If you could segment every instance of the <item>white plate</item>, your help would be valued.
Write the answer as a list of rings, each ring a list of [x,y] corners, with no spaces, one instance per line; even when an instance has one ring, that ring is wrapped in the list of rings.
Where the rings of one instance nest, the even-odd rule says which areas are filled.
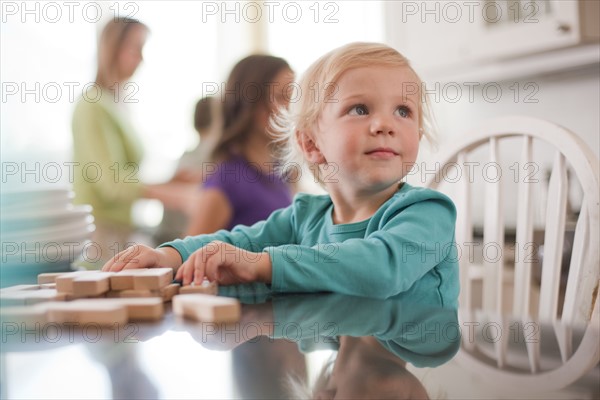
[[[60,236],[66,233],[84,232],[88,226],[93,224],[95,218],[91,215],[85,215],[81,218],[73,221],[68,221],[54,225],[31,228],[14,227],[14,229],[4,231],[2,237],[2,241],[40,241],[46,238],[52,239],[55,236]]]
[[[40,208],[29,210],[24,210],[21,212],[2,214],[0,217],[0,221],[2,224],[2,231],[8,231],[20,228],[25,229],[56,225],[60,223],[64,223],[84,218],[92,213],[92,207],[88,205],[81,205],[77,206],[70,206],[64,209]]]
[[[34,265],[41,265],[66,262],[72,262],[82,257],[82,251],[88,247],[92,246],[90,240],[81,240],[76,244],[65,242],[48,243],[40,246],[38,251],[26,252],[22,254],[18,248],[5,248],[4,242],[2,245],[2,253],[0,257],[0,266],[10,268],[19,266]],[[96,254],[93,248],[90,253]],[[6,253],[7,249],[10,253]]]
[[[37,204],[41,202],[59,199],[72,199],[73,193],[69,188],[50,188],[48,189],[38,189],[2,190],[0,197],[0,201],[2,207],[20,204]]]
[[[21,213],[27,210],[41,208],[64,209],[71,205],[75,196],[74,192],[68,192],[64,193],[58,193],[55,195],[44,197],[46,196],[39,196],[27,198],[19,201],[11,202],[5,203],[7,202],[2,201],[1,206],[2,215],[9,213]]]
[[[7,243],[17,243],[23,245],[24,243],[26,249],[34,248],[37,242],[44,246],[45,243],[56,242],[75,242],[90,239],[96,228],[94,224],[87,224],[74,229],[63,231],[59,233],[45,234],[41,234],[36,236],[30,235],[19,237],[11,237],[5,238],[3,235],[2,242],[5,247]]]

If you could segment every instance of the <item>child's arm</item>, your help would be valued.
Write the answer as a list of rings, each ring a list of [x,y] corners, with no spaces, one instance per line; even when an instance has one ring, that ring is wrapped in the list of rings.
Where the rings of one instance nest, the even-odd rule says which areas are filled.
[[[269,253],[272,265],[272,290],[282,292],[311,292],[326,291],[375,298],[386,298],[405,291],[417,283],[430,291],[447,291],[449,300],[458,293],[458,278],[456,248],[454,243],[455,209],[451,201],[441,194],[433,198],[413,203],[406,207],[399,203],[397,210],[389,209],[389,218],[364,239],[350,239],[341,243],[323,244],[312,246],[285,245],[264,249]],[[428,274],[437,265],[436,271]]]
[[[267,220],[259,222],[251,226],[238,225],[230,231],[220,230],[214,233],[187,237],[162,244],[158,248],[171,247],[177,250],[181,256],[184,263],[193,253],[202,248],[215,241],[226,243],[249,252],[262,252],[265,247],[270,246],[278,246],[283,244],[295,242],[295,236],[293,230],[293,223],[294,215],[293,206],[275,211],[271,214]]]
[[[177,269],[177,279],[183,278],[184,284],[190,284],[194,279],[200,283],[208,271],[214,278],[220,269],[212,267],[221,266],[231,274],[223,276],[222,284],[229,284],[260,280],[269,283],[271,267],[268,254],[261,252],[266,246],[276,246],[286,243],[293,243],[295,239],[292,227],[293,215],[292,206],[274,212],[266,221],[262,221],[250,227],[244,226],[237,226],[231,232],[222,230],[213,234],[201,235],[179,239],[163,244],[156,249],[152,249],[146,246],[134,246],[118,254],[103,266],[103,271],[119,271],[125,268],[170,267]],[[211,267],[207,270],[203,267],[209,258]],[[184,268],[179,268],[184,263]]]

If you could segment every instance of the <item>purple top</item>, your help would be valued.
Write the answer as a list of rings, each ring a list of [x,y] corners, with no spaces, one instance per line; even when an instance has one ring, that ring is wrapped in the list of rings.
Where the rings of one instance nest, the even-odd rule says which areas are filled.
[[[240,224],[249,226],[259,221],[264,220],[275,210],[289,206],[292,199],[291,191],[289,185],[274,171],[266,175],[259,170],[257,165],[250,163],[245,159],[238,155],[218,165],[217,170],[204,178],[203,188],[219,188],[228,199],[233,209],[232,219],[226,229],[230,230],[235,226]]]

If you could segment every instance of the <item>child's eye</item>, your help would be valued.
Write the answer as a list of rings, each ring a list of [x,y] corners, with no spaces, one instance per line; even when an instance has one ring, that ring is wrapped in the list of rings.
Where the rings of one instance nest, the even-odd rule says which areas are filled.
[[[403,118],[407,118],[411,116],[412,113],[410,108],[406,106],[401,106],[396,109],[398,115]]]
[[[368,114],[368,110],[366,106],[361,104],[351,107],[350,110],[348,112],[349,115],[366,115]]]

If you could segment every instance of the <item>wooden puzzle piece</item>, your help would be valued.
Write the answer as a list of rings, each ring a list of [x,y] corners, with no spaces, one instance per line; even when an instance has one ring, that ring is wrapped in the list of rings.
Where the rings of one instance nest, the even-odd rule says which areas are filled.
[[[28,290],[38,290],[40,289],[40,285],[36,284],[23,284],[19,285],[16,285],[0,289],[0,294],[5,293]]]
[[[162,301],[167,302],[171,301],[174,296],[179,293],[180,286],[177,284],[170,284],[158,290],[136,290],[132,289],[122,290],[112,290],[106,293],[106,296],[110,298],[140,298],[157,297],[162,298]]]
[[[100,300],[77,300],[69,302],[50,302],[43,305],[46,310],[47,322],[63,324],[69,323],[74,324],[95,324],[109,326],[116,324],[123,324],[127,322],[128,318],[127,308],[123,304],[119,304],[114,302],[104,302]]]
[[[160,290],[161,296],[164,302],[168,302],[171,301],[174,296],[180,293],[181,286],[178,284],[170,284]]]
[[[217,295],[218,291],[218,284],[215,282],[210,282],[205,279],[201,285],[192,285],[182,286],[179,291],[180,294],[188,294],[197,293],[202,294]]]
[[[83,276],[89,274],[94,274],[98,271],[76,271],[74,272],[66,273],[55,277],[55,282],[57,291],[63,293],[73,293],[73,281],[78,277]]]
[[[106,293],[106,298],[142,298],[155,297],[157,296],[154,291],[146,290],[141,290],[128,289],[124,290],[112,290]]]
[[[215,296],[204,294],[181,294],[173,297],[173,312],[177,315],[203,322],[211,322],[218,323],[235,322],[239,320],[241,313],[241,306],[237,299]]]
[[[135,274],[133,277],[133,290],[158,290],[170,284],[173,278],[173,269],[169,268],[150,268],[148,269],[144,269],[145,273],[141,274]]]
[[[0,313],[0,319],[3,325],[8,324],[19,324],[19,330],[24,328],[29,331],[41,328],[44,323],[46,323],[46,311],[43,307],[33,306],[16,306],[14,307],[2,307]]]
[[[111,276],[110,281],[111,290],[115,291],[124,290],[129,290],[134,288],[134,282],[133,277],[137,275],[142,275],[147,274],[148,269],[127,269],[118,272]]]
[[[106,301],[115,301],[125,306],[128,314],[129,320],[137,320],[154,321],[162,319],[164,314],[164,305],[162,299],[157,297],[151,298],[132,298],[110,299],[106,299]]]
[[[110,287],[110,277],[114,274],[106,272],[96,272],[94,273],[84,274],[80,276],[76,276],[71,283],[72,290],[71,292],[74,297],[83,297],[98,296],[109,291]]]
[[[56,284],[54,283],[42,283],[44,284],[39,284],[41,290],[42,289],[56,289]]]
[[[0,292],[0,306],[4,307],[9,306],[16,306],[31,305],[43,302],[52,301],[62,301],[66,300],[66,294],[57,292],[57,290],[46,288],[40,285],[18,285],[8,288],[2,289]]]
[[[94,299],[87,299],[77,300],[73,302],[84,308],[88,306],[105,305],[116,305],[125,307],[128,320],[136,320],[155,321],[161,319],[164,314],[164,307],[162,299],[157,297],[151,298],[116,298]]]
[[[68,273],[70,272],[57,272],[55,273],[45,273],[39,274],[37,280],[38,284],[54,284],[57,277]]]

